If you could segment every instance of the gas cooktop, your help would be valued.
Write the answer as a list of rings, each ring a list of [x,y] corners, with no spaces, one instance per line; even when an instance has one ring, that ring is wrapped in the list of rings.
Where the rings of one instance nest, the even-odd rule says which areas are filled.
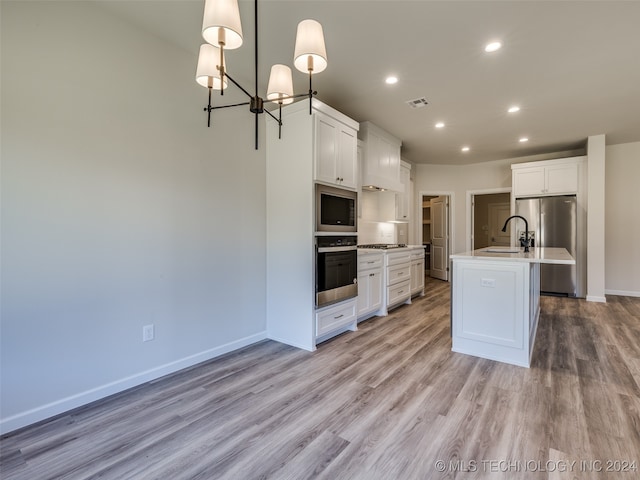
[[[364,244],[362,245],[357,245],[358,248],[377,249],[388,249],[401,248],[405,248],[408,246],[405,244]]]

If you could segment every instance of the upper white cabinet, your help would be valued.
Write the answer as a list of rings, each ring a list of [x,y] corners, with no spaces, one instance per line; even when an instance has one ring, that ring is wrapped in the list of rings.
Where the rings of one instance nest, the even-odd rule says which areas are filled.
[[[578,193],[579,187],[579,164],[584,157],[573,157],[564,159],[525,163],[511,165],[512,171],[513,193],[514,197],[572,194]]]
[[[314,118],[315,141],[314,162],[314,180],[320,182],[353,189],[357,189],[357,129],[343,123],[328,115],[315,111]]]
[[[396,221],[410,222],[410,173],[411,165],[401,160],[400,175],[400,182],[403,187],[403,191],[396,194]]]
[[[363,188],[370,186],[397,192],[404,192],[400,178],[400,170],[401,162],[400,158],[401,144],[400,140],[370,122],[361,122],[358,134],[363,143],[363,159],[362,182]]]

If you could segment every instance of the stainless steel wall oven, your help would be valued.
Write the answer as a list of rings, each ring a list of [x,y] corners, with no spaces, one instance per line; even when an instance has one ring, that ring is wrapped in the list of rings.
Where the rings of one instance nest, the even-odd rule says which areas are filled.
[[[316,236],[316,307],[320,307],[358,296],[357,279],[357,236],[335,236]]]

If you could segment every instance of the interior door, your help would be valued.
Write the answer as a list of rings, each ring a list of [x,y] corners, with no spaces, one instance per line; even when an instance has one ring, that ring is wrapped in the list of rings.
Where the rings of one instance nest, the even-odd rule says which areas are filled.
[[[511,237],[510,228],[510,223],[507,227],[507,231],[502,233],[502,229],[506,220],[510,215],[510,203],[492,203],[488,205],[488,217],[489,221],[488,225],[489,231],[489,246],[510,246]]]
[[[431,272],[429,276],[443,280],[448,281],[449,277],[449,227],[448,223],[449,215],[449,196],[438,196],[430,200],[431,208],[431,230],[432,234],[431,243]]]

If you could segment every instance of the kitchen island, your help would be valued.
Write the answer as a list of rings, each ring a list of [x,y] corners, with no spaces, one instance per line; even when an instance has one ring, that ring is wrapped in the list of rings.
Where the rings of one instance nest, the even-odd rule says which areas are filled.
[[[453,266],[451,307],[452,351],[526,367],[529,367],[534,345],[540,310],[540,263],[573,265],[575,261],[565,248],[533,248],[527,254],[519,247],[490,247],[450,256]]]

